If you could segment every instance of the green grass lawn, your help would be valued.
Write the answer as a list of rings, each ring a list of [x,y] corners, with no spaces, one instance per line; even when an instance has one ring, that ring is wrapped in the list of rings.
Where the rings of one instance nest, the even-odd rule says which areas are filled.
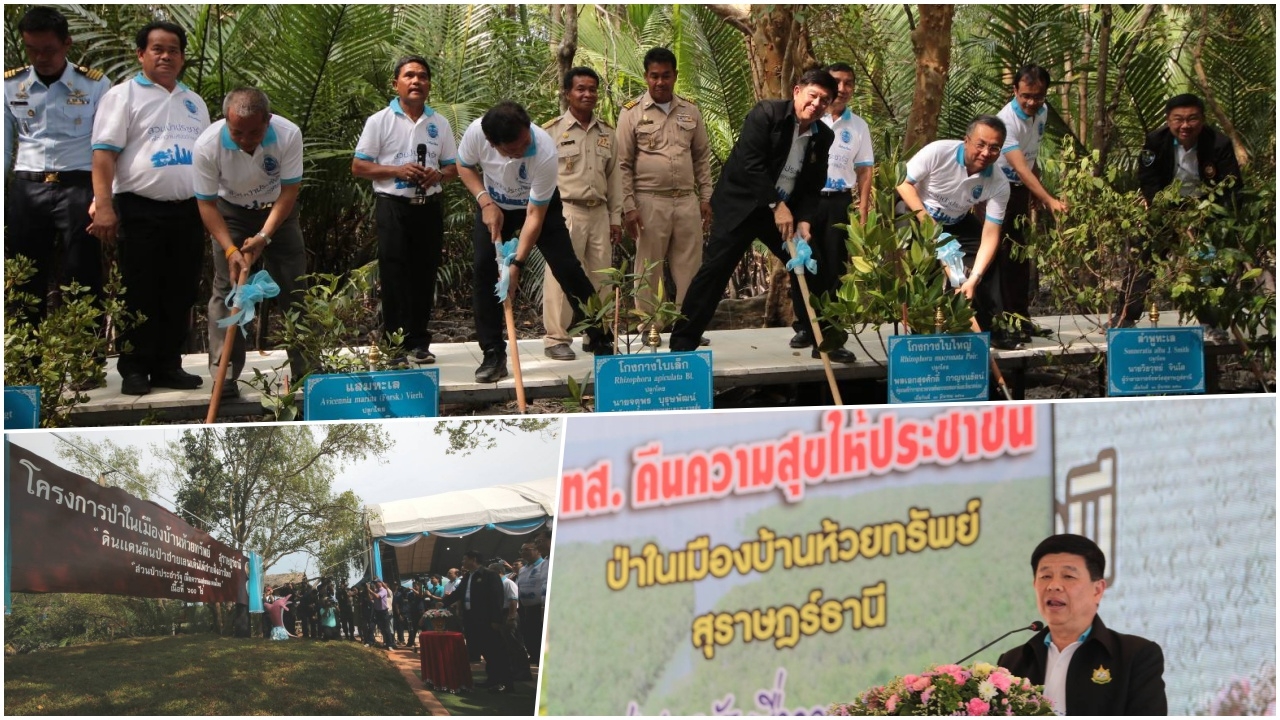
[[[532,716],[534,712],[537,686],[536,680],[515,683],[510,692],[498,694],[477,687],[473,690],[458,694],[443,692],[434,693],[436,697],[451,715],[484,716]],[[477,686],[488,679],[482,665],[473,663],[473,681]]]
[[[356,643],[295,640],[276,642],[201,634],[175,637],[139,638],[50,650],[5,658],[5,714],[85,715],[90,714],[186,715],[421,715],[427,713],[403,678],[381,652]]]

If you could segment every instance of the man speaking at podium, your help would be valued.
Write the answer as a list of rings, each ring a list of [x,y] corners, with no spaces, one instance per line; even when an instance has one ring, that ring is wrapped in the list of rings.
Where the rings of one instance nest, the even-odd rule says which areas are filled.
[[[1062,534],[1047,538],[1034,549],[1031,559],[1038,610],[1048,626],[1023,645],[1001,655],[998,665],[1045,687],[1045,693],[1061,715],[1167,715],[1162,652],[1158,644],[1140,637],[1108,630],[1096,612],[1106,588],[1104,554],[1093,541],[1080,535]]]

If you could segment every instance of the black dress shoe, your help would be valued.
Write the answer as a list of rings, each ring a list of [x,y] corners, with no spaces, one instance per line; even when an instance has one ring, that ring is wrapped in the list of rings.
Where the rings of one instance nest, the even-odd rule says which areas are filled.
[[[561,361],[571,361],[576,359],[576,354],[568,344],[561,343],[548,347],[544,349],[544,355],[551,359]]]
[[[602,339],[595,343],[593,343],[591,351],[594,356],[609,356],[614,354],[613,340],[610,338],[606,340]]]
[[[796,332],[789,342],[789,346],[794,349],[801,349],[812,346],[814,342],[811,331],[802,329]]]
[[[437,357],[426,348],[422,347],[414,350],[408,355],[408,359],[414,363],[419,365],[428,364],[434,364]]]
[[[710,346],[711,342],[710,338],[704,335],[699,338],[699,346]]]
[[[237,398],[241,395],[238,386],[238,381],[228,378],[224,382],[221,392],[220,397],[222,400]]]
[[[121,390],[122,394],[133,395],[139,396],[148,394],[151,390],[151,385],[146,374],[134,374],[124,375]]]
[[[179,368],[173,370],[151,373],[150,382],[153,387],[188,390],[202,387],[203,381],[201,377],[187,372]]]
[[[991,335],[991,347],[1001,350],[1018,350],[1023,348],[1017,339],[1007,333],[999,332],[993,332]]]
[[[841,347],[828,353],[830,361],[839,363],[850,364],[857,361],[856,355],[845,347]],[[811,352],[812,359],[820,359],[821,355],[818,349],[814,348]]]
[[[475,381],[479,383],[495,383],[508,375],[506,363],[506,356],[504,352],[494,350],[485,352],[482,363],[475,373]]]

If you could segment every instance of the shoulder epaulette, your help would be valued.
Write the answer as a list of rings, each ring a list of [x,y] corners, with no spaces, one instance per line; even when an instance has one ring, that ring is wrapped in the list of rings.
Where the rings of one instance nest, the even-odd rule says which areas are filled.
[[[98,81],[104,77],[104,74],[101,70],[93,69],[83,66],[75,66],[75,70],[81,74],[86,76],[90,81]]]
[[[5,71],[4,75],[4,79],[9,79],[23,72],[28,69],[31,65],[27,65],[18,68],[12,69]]]
[[[541,125],[542,129],[549,130],[559,121],[560,117],[557,117],[552,119]]]
[[[628,110],[636,106],[639,102],[641,98],[636,98],[624,104],[623,107],[624,109]]]

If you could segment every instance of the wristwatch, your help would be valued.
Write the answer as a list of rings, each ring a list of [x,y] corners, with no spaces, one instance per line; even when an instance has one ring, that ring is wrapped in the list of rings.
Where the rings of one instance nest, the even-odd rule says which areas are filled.
[[[272,243],[272,237],[262,232],[258,232],[254,237],[260,237],[265,241],[265,245],[268,246]]]
[[[526,265],[526,261],[514,258],[513,257],[511,264],[515,266],[520,269],[524,269]]]

